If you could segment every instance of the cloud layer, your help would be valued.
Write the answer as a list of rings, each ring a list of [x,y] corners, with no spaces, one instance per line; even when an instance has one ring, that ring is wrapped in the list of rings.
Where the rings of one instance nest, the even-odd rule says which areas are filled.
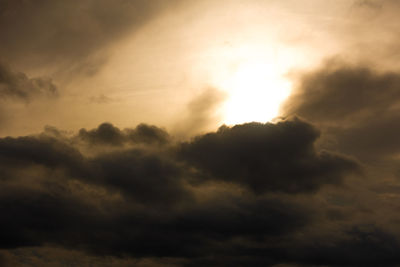
[[[0,215],[0,266],[327,266],[398,266],[400,245],[400,180],[399,155],[400,113],[400,73],[398,69],[398,2],[392,0],[320,1],[207,1],[84,0],[80,1],[42,0],[0,0]],[[273,123],[247,123],[239,125],[215,127],[221,119],[223,102],[230,96],[211,85],[252,58],[268,61],[281,71],[279,66],[298,66],[300,70],[292,72],[294,88],[282,108],[282,117]],[[318,60],[334,54],[338,54],[315,67]],[[147,121],[132,128],[121,128],[141,121]],[[190,88],[207,88],[200,92]]]
[[[0,138],[1,178],[0,206],[1,212],[8,215],[1,223],[1,248],[14,249],[29,246],[53,245],[58,247],[80,249],[93,254],[117,256],[178,258],[190,264],[225,264],[230,261],[236,261],[235,253],[250,264],[255,260],[263,264],[283,261],[294,262],[296,255],[287,254],[290,249],[290,240],[296,240],[296,235],[318,221],[319,210],[298,199],[308,195],[311,199],[318,190],[330,184],[341,186],[345,178],[359,172],[360,165],[350,158],[326,151],[317,151],[313,145],[318,137],[318,131],[311,125],[298,119],[294,119],[272,124],[249,123],[232,127],[222,127],[216,132],[205,134],[185,143],[174,141],[163,129],[143,124],[134,129],[120,130],[107,122],[92,130],[82,129],[77,135],[69,136],[53,128],[49,128],[38,136]],[[220,257],[226,258],[226,262],[218,262]],[[270,240],[280,240],[275,246]]]

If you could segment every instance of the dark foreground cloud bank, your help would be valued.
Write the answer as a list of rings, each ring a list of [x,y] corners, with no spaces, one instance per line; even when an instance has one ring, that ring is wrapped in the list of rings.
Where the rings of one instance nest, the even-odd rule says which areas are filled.
[[[359,223],[339,204],[325,201],[319,193],[325,190],[345,190],[349,185],[346,179],[356,179],[362,183],[362,167],[357,161],[341,154],[318,150],[314,145],[319,136],[318,130],[310,124],[296,118],[272,124],[250,123],[231,127],[223,126],[218,131],[199,136],[187,142],[176,141],[163,129],[143,124],[133,129],[120,129],[106,122],[93,130],[83,130],[72,136],[49,126],[41,135],[0,138],[0,171],[1,175],[0,210],[4,216],[0,223],[0,243],[6,265],[10,251],[50,247],[78,251],[90,257],[108,256],[158,260],[158,264],[172,264],[190,266],[210,266],[243,265],[262,266],[280,263],[315,264],[352,264],[373,265],[379,262],[398,262],[397,250],[399,245],[395,234],[370,222]],[[344,220],[340,227],[329,228],[329,220]]]

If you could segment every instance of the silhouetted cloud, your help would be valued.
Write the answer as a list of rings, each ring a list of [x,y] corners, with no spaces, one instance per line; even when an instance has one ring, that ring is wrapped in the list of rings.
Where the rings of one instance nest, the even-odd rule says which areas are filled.
[[[294,113],[314,121],[324,121],[328,122],[337,121],[344,121],[350,117],[361,116],[365,114],[382,113],[393,107],[398,101],[400,94],[400,74],[392,72],[381,73],[367,66],[354,66],[345,63],[329,61],[319,69],[304,75],[301,79],[300,85],[288,101],[286,113]]]
[[[398,110],[400,102],[400,74],[396,72],[380,71],[368,66],[350,64],[334,61],[329,61],[318,69],[304,75],[300,78],[299,85],[292,96],[287,101],[285,110],[287,114],[296,114],[324,128],[323,132],[332,136],[336,140],[335,149],[356,155],[363,158],[369,158],[374,157],[379,158],[383,155],[394,155],[400,147],[397,137],[400,133]]]
[[[164,130],[155,126],[143,124],[138,125],[135,129],[127,129],[121,130],[109,123],[103,123],[96,129],[88,131],[85,129],[81,129],[79,132],[78,138],[91,145],[102,145],[120,146],[129,143],[136,144],[140,143],[149,144],[155,143],[156,144],[166,144],[169,140],[169,134]]]
[[[200,265],[204,264],[223,265],[235,259],[248,264],[255,262],[262,264],[296,260],[296,256],[286,252],[289,248],[287,242],[308,226],[318,222],[319,209],[297,199],[299,191],[306,195],[317,192],[323,185],[341,183],[346,175],[360,168],[356,162],[340,155],[317,151],[313,145],[319,134],[313,126],[296,118],[274,124],[249,123],[232,127],[223,126],[217,132],[205,134],[183,143],[171,139],[165,131],[156,127],[142,124],[135,128],[121,130],[107,122],[92,130],[81,130],[77,135],[69,136],[49,126],[44,133],[34,136],[0,138],[0,170],[1,174],[0,213],[8,215],[0,223],[1,248],[10,249],[48,245],[85,251],[92,254],[116,256],[127,255],[134,257],[174,257],[183,260],[186,265]],[[103,145],[104,150],[93,150],[87,155],[88,144],[90,149]],[[275,245],[269,244],[268,240],[282,240]],[[222,260],[203,256],[211,253]]]
[[[319,135],[318,131],[310,125],[296,119],[292,121],[286,121],[273,124],[250,123],[241,125],[237,125],[231,128],[223,126],[215,133],[211,133],[195,138],[192,142],[184,144],[179,152],[181,157],[206,173],[199,179],[215,179],[247,186],[256,193],[264,193],[268,191],[277,191],[294,193],[301,192],[311,192],[317,190],[322,184],[340,184],[344,174],[357,169],[357,163],[344,157],[327,152],[316,152],[313,145]]]

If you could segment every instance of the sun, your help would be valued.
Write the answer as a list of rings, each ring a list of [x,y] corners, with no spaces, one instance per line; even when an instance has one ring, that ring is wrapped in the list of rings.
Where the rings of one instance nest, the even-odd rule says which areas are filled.
[[[280,104],[287,98],[290,92],[290,82],[284,78],[283,74],[278,71],[271,63],[255,60],[240,62],[227,76],[222,85],[222,89],[227,92],[228,96],[223,108],[224,118],[224,123],[231,125],[254,121],[261,122],[267,122],[278,116]]]

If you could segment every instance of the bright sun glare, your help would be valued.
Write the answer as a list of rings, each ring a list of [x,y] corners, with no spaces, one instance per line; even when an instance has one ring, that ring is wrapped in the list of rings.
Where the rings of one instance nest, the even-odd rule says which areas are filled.
[[[229,124],[236,124],[253,121],[266,122],[271,120],[278,115],[279,107],[282,102],[290,94],[290,83],[275,69],[273,64],[257,61],[247,61],[239,64],[231,72],[222,83],[222,87],[228,94],[228,98],[225,103],[224,112],[224,123]]]

